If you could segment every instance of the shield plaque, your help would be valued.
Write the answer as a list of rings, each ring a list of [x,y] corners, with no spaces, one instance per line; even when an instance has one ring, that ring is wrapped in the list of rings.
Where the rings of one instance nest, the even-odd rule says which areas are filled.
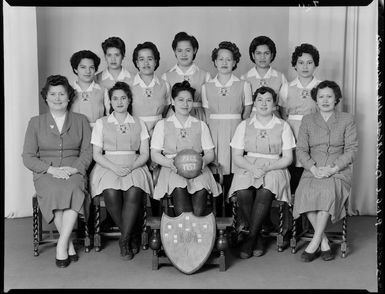
[[[176,217],[170,217],[163,213],[160,226],[161,239],[164,250],[167,256],[174,266],[185,274],[191,274],[198,270],[203,265],[210,255],[214,245],[216,234],[216,226],[214,214],[212,213],[206,216],[198,217],[190,212],[185,212]]]

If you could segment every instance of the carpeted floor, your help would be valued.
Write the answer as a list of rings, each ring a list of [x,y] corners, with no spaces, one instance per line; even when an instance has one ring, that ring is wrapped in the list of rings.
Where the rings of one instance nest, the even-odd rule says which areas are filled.
[[[302,247],[296,254],[292,254],[289,248],[282,252],[277,252],[272,238],[265,255],[259,258],[255,257],[245,260],[238,259],[234,250],[230,251],[230,265],[226,272],[220,272],[217,266],[207,265],[192,275],[185,275],[172,266],[166,265],[154,272],[151,268],[152,250],[141,251],[132,261],[124,261],[119,259],[119,252],[117,239],[107,239],[104,249],[100,252],[79,250],[80,260],[64,269],[57,268],[54,263],[55,255],[55,244],[48,244],[40,246],[40,254],[37,258],[33,256],[32,232],[32,218],[10,219],[5,220],[4,292],[13,289],[82,288],[148,289],[294,289],[363,289],[373,292],[377,292],[377,256],[376,251],[377,245],[375,217],[363,216],[349,217],[348,226],[348,256],[343,260],[339,255],[339,249],[336,244],[333,248],[337,255],[336,260],[325,262],[319,258],[310,263],[304,263],[300,261],[300,254],[304,248],[301,242]]]

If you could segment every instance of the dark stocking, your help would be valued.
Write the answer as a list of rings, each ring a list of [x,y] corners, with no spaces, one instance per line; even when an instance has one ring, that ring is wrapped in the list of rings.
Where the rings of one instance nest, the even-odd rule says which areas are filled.
[[[122,229],[122,218],[121,214],[123,198],[122,197],[122,191],[120,190],[111,189],[107,189],[103,191],[103,195],[107,211],[115,223],[119,228],[121,231]]]
[[[242,251],[248,253],[252,251],[252,248],[256,240],[258,234],[261,228],[263,222],[270,212],[271,204],[274,198],[274,194],[270,191],[263,188],[261,188],[256,191],[256,195],[254,203],[252,209],[250,220],[249,235],[247,240],[242,247]]]
[[[291,194],[294,194],[297,188],[301,177],[304,169],[303,167],[295,167],[294,164],[293,164],[289,166],[288,169],[290,173],[290,182]]]
[[[143,191],[139,188],[135,187],[131,187],[128,191],[123,192],[123,199],[122,216],[122,227],[121,232],[124,239],[129,239],[139,215],[139,213],[142,209],[143,203]]]
[[[208,208],[207,205],[207,199],[208,195],[207,190],[203,189],[199,191],[198,191],[192,195],[192,200],[193,212],[195,216],[200,216],[207,215],[209,210],[211,210],[211,208]]]
[[[173,192],[171,194],[172,200],[173,198],[174,209],[176,216],[177,216],[184,212],[192,212],[193,210],[191,199],[191,196],[190,196],[185,188],[175,188]]]
[[[251,189],[246,189],[237,191],[236,194],[240,214],[241,214],[240,218],[243,219],[244,225],[248,227],[250,223],[251,212],[252,210],[254,199],[254,194],[253,192],[254,188],[249,188]]]

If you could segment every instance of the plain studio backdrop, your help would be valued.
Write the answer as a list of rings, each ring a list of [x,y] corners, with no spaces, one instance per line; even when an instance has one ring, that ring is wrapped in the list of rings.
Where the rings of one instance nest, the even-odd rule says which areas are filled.
[[[5,156],[5,218],[32,216],[31,198],[34,193],[32,173],[23,166],[21,156],[26,128],[30,118],[47,110],[39,93],[48,75],[55,74],[65,75],[72,84],[75,79],[69,60],[74,52],[86,49],[93,51],[102,59],[99,71],[106,67],[101,44],[108,37],[117,36],[123,39],[126,45],[126,55],[122,64],[132,72],[136,72],[132,59],[132,53],[137,44],[150,41],[156,44],[160,52],[160,65],[156,72],[158,76],[174,65],[176,61],[171,45],[174,35],[182,30],[198,38],[199,48],[196,60],[197,65],[215,75],[215,69],[211,60],[211,52],[223,40],[234,42],[240,48],[242,56],[235,75],[240,76],[253,66],[248,53],[249,44],[254,37],[261,35],[269,36],[276,43],[277,55],[271,66],[285,74],[289,81],[295,78],[295,72],[291,66],[291,55],[295,47],[303,43],[310,43],[317,47],[320,53],[320,64],[315,74],[319,80],[335,80],[342,88],[343,98],[338,109],[355,114],[359,137],[360,148],[354,166],[354,177],[350,207],[352,213],[360,215],[376,215],[376,203],[377,101],[377,28],[378,2],[374,1],[367,7],[113,7],[11,7],[3,0],[4,18]]]

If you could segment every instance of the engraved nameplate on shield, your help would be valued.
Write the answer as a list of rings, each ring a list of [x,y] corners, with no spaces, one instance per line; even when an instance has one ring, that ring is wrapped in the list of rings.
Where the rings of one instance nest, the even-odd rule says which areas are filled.
[[[185,274],[191,274],[201,268],[211,254],[214,245],[216,234],[216,226],[214,214],[212,213],[206,216],[198,217],[189,212],[185,212],[176,217],[170,217],[165,214],[162,215],[160,227],[161,238],[163,247],[167,256],[174,266]]]

